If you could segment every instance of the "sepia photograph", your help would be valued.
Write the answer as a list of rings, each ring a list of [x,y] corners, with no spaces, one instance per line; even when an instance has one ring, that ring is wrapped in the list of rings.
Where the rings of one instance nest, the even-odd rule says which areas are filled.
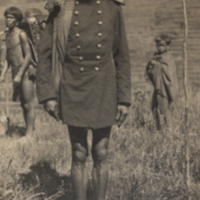
[[[200,0],[0,0],[0,200],[200,200],[200,38]]]

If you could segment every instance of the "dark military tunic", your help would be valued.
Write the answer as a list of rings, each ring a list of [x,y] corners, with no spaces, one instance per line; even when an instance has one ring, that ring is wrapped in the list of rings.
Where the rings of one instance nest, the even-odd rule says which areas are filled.
[[[61,79],[60,94],[60,98],[61,116],[64,123],[73,126],[95,128],[100,128],[110,126],[114,124],[117,110],[117,104],[123,104],[130,105],[130,70],[129,53],[126,36],[124,23],[121,6],[112,0],[80,0],[75,3],[66,50],[65,62]],[[56,14],[51,12],[45,32],[41,41],[39,56],[39,61],[37,73],[37,91],[39,102],[42,103],[47,100],[56,98],[54,90],[51,69],[52,37],[52,19]]]

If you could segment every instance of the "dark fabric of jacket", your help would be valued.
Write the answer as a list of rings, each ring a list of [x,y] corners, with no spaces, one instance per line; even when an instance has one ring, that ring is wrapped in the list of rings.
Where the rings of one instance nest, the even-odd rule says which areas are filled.
[[[130,61],[124,22],[121,6],[112,0],[79,0],[74,8],[68,40],[66,47],[66,56],[62,71],[59,101],[62,121],[68,125],[80,127],[99,128],[109,126],[114,124],[117,110],[117,104],[123,104],[130,105],[131,100],[130,83]],[[48,19],[47,25],[40,43],[39,52],[39,61],[37,69],[37,79],[36,83],[39,102],[42,103],[49,99],[56,99],[52,78],[51,64],[52,52],[52,38],[53,28],[52,21],[59,9],[51,13]]]

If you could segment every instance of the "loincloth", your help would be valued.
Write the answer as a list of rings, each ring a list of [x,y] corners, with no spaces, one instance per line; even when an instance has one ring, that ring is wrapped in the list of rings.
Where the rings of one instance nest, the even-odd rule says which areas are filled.
[[[13,86],[13,90],[12,101],[17,102],[19,102],[21,98],[22,92],[22,85],[20,82],[18,85],[14,83],[14,79],[15,77],[18,73],[21,66],[21,65],[19,66],[12,66],[12,76]]]
[[[22,83],[16,84],[14,83],[14,79],[15,77],[18,73],[20,69],[21,65],[19,66],[12,66],[12,75],[13,87],[13,91],[12,100],[15,102],[19,102],[21,100],[22,94]],[[28,74],[30,80],[34,81],[35,79],[35,74],[36,70],[35,69],[31,64],[27,70]]]

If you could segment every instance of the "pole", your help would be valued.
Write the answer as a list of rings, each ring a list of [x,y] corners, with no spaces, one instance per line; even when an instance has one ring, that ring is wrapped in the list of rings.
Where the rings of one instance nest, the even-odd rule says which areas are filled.
[[[10,116],[9,100],[9,79],[7,75],[6,77],[6,82],[5,80],[6,90],[6,115],[7,117]],[[5,65],[7,65],[7,62],[5,62]]]
[[[183,73],[184,81],[183,83],[184,87],[185,101],[185,131],[184,140],[185,158],[185,170],[184,174],[185,182],[187,188],[188,194],[188,199],[191,199],[190,194],[190,187],[191,183],[190,176],[190,164],[189,145],[189,139],[188,120],[188,85],[187,68],[188,70],[187,61],[188,63],[187,56],[187,49],[188,31],[188,22],[187,13],[186,0],[182,0],[185,26],[184,38],[183,45],[184,63],[184,68]]]

